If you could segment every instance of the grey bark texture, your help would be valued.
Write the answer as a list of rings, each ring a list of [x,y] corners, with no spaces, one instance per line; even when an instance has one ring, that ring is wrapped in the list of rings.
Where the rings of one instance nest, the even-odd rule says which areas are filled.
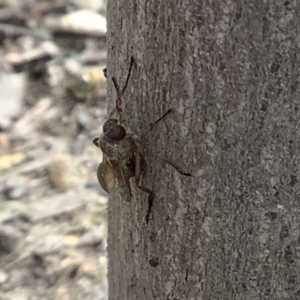
[[[117,190],[109,196],[108,270],[110,299],[135,300],[165,299],[172,300],[195,299],[211,300],[300,299],[300,131],[300,2],[271,0],[228,1],[220,0],[213,1],[183,0],[170,1],[140,0],[109,0],[108,5],[108,80],[109,110],[113,107],[116,94],[110,79],[114,75],[121,86],[125,81],[131,55],[135,58],[136,64],[123,100],[125,112],[130,129],[142,137],[152,123],[168,109],[173,107],[173,112],[157,125],[143,140],[147,169],[141,182],[155,193],[149,224],[144,223],[148,197],[131,182],[134,195],[130,203],[122,201]],[[157,157],[169,160],[185,171],[192,173],[192,177],[183,176],[170,165]]]

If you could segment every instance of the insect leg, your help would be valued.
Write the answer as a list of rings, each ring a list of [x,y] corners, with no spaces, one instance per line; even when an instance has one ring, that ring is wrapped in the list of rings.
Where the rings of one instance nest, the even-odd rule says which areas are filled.
[[[170,113],[172,112],[172,109],[168,109],[161,117],[152,124],[150,124],[150,127],[148,131],[145,135],[149,134],[156,125],[162,120]]]
[[[145,218],[146,224],[148,224],[153,204],[153,192],[149,189],[140,185],[139,184],[138,180],[136,180],[136,184],[139,189],[148,194],[147,202],[148,200],[147,210]]]
[[[169,164],[175,169],[182,175],[189,177],[193,176],[192,175],[191,173],[185,172],[180,169],[180,167],[179,167],[175,164],[169,160],[163,158],[157,157],[159,159],[164,162]]]
[[[134,139],[135,143],[135,150],[136,148],[135,157],[135,164],[134,162],[135,168],[134,167],[135,173],[135,182],[137,187],[143,192],[148,194],[147,201],[148,201],[147,206],[147,210],[145,218],[146,224],[148,224],[152,207],[153,205],[153,191],[148,188],[145,187],[140,184],[140,179],[143,174],[144,174],[146,167],[145,168],[146,163],[143,156],[142,152],[142,148],[138,141]]]
[[[165,159],[158,157],[157,158],[164,162],[169,164],[175,169],[182,175],[190,177],[193,174],[186,172],[182,171],[176,164],[166,159]],[[169,109],[158,119],[152,124],[150,124],[150,128],[146,134],[145,135],[145,136],[150,133],[153,128],[162,120],[170,113],[174,110],[171,109],[173,108]]]

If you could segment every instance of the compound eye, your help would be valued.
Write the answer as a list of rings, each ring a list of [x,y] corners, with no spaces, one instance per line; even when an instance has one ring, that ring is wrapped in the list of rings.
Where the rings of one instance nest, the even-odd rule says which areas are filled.
[[[104,123],[103,128],[103,132],[105,137],[113,141],[119,141],[125,138],[126,134],[125,128],[121,125],[119,124],[117,119],[109,119]]]
[[[113,118],[109,118],[111,119],[106,120],[103,125],[103,133],[106,134],[106,133],[113,125],[118,124],[118,120]]]

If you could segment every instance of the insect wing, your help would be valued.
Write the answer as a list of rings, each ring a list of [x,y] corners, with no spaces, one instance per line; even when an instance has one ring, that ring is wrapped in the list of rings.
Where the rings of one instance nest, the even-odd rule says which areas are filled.
[[[105,192],[110,193],[113,189],[116,183],[115,173],[113,168],[108,162],[104,157],[104,159],[102,163],[100,163],[100,164],[97,171],[97,177],[99,182],[101,186]]]

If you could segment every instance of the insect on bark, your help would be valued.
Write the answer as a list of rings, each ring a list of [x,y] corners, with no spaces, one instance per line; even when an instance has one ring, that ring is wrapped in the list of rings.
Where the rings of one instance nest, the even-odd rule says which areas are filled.
[[[98,180],[103,190],[109,193],[113,191],[115,187],[119,186],[122,198],[129,203],[132,197],[132,192],[130,184],[130,178],[134,177],[136,185],[140,190],[147,194],[148,198],[148,206],[146,216],[146,222],[148,224],[153,200],[153,191],[140,184],[141,177],[144,173],[146,166],[143,148],[138,136],[133,133],[126,124],[122,103],[122,97],[126,91],[134,63],[134,58],[131,57],[130,65],[125,83],[121,91],[115,78],[111,77],[117,92],[115,107],[109,115],[109,119],[104,122],[103,129],[103,135],[94,139],[93,143],[103,151],[103,158],[98,168],[97,173]],[[172,110],[170,109],[165,113],[155,122],[151,126],[145,136],[156,126],[156,124],[166,117]],[[184,175],[189,175],[178,170],[176,166],[171,163],[171,165]],[[112,117],[116,113],[118,119]]]

